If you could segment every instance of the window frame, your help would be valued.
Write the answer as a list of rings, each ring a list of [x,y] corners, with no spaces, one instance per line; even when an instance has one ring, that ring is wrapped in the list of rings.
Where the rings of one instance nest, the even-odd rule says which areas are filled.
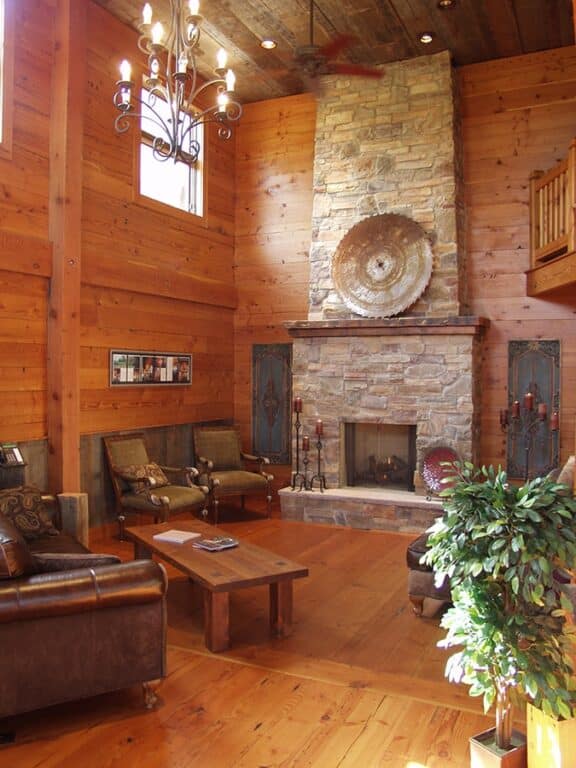
[[[2,28],[2,34],[0,41],[0,158],[12,158],[13,90],[14,66],[14,24],[15,0],[0,0],[0,24]]]
[[[139,120],[137,128],[134,132],[137,137],[135,141],[135,167],[136,171],[135,186],[135,200],[143,206],[158,210],[164,213],[168,212],[189,222],[200,224],[205,224],[207,207],[206,194],[206,169],[207,137],[206,126],[202,125],[202,149],[200,158],[197,164],[196,173],[199,173],[199,178],[195,182],[197,196],[200,195],[200,213],[181,208],[149,196],[141,192],[141,180],[142,176],[141,159],[141,148],[143,144],[150,146],[155,135],[144,131]],[[155,161],[161,166],[163,161]],[[165,162],[173,162],[171,159]],[[145,90],[143,85],[141,90]]]

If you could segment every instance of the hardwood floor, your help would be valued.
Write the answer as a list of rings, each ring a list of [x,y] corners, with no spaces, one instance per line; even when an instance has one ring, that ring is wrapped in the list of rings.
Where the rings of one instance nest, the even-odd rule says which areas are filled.
[[[405,551],[411,536],[295,523],[248,514],[238,522],[239,511],[230,504],[222,509],[221,528],[308,566],[310,577],[295,581],[293,635],[283,639],[270,638],[268,624],[268,592],[266,586],[233,593],[231,601],[231,649],[223,654],[211,654],[204,646],[200,595],[183,575],[169,567],[168,620],[168,676],[159,689],[161,701],[155,711],[144,711],[140,690],[136,688],[19,716],[0,723],[1,737],[14,740],[0,747],[0,768],[229,768],[313,767],[324,768],[463,768],[469,764],[467,737],[492,725],[492,716],[485,717],[477,700],[469,698],[465,687],[448,684],[442,677],[447,654],[435,646],[442,633],[437,620],[415,618],[407,601]],[[91,550],[115,552],[125,559],[132,558],[132,546],[93,530]]]

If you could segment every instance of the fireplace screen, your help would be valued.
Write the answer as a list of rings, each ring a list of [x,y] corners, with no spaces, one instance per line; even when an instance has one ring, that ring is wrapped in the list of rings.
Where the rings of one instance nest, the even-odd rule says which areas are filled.
[[[399,425],[375,423],[345,423],[344,428],[345,477],[347,486],[378,487],[414,491],[414,473],[416,466],[416,425]]]

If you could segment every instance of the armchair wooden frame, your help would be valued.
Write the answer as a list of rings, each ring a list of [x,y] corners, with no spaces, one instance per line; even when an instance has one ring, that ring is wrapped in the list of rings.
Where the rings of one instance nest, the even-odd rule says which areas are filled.
[[[271,483],[275,477],[264,469],[270,465],[270,461],[267,457],[245,453],[240,446],[240,440],[237,430],[232,427],[225,428],[217,427],[199,427],[194,429],[195,454],[201,481],[208,486],[213,509],[214,524],[218,523],[220,499],[227,496],[240,496],[242,512],[245,508],[245,497],[249,494],[265,495],[266,501],[267,517],[271,515],[272,490]],[[230,442],[224,452],[234,455],[231,465],[218,461],[210,446],[212,436],[219,440],[229,438]]]
[[[199,470],[195,467],[173,467],[157,463],[170,482],[168,486],[156,487],[151,478],[142,478],[144,488],[138,493],[133,492],[117,469],[121,466],[132,464],[149,464],[153,462],[149,454],[146,438],[143,432],[135,432],[103,437],[106,456],[115,498],[120,539],[124,540],[125,519],[128,512],[151,515],[155,523],[167,521],[171,511],[199,510],[206,519],[209,492],[209,488],[199,483]]]

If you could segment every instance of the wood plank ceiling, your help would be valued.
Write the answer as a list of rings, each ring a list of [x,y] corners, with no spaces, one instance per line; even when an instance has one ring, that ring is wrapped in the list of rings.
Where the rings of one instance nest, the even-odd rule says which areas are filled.
[[[338,35],[349,34],[354,36],[355,43],[340,55],[340,60],[370,66],[450,50],[455,66],[514,56],[574,44],[573,0],[454,0],[451,6],[442,9],[438,0],[315,0],[313,37],[316,44],[323,45]],[[252,102],[302,92],[308,85],[294,59],[296,48],[310,42],[309,0],[201,0],[200,12],[204,17],[199,68],[204,75],[209,74],[217,49],[222,46],[229,52],[229,64],[237,74],[237,91],[242,102]],[[138,27],[143,0],[95,0],[128,25]],[[155,19],[168,19],[169,0],[152,0]],[[267,52],[259,45],[263,38],[273,38],[277,43],[276,49]],[[424,31],[432,33],[432,42],[426,45],[418,39]],[[127,50],[127,57],[135,55]]]

